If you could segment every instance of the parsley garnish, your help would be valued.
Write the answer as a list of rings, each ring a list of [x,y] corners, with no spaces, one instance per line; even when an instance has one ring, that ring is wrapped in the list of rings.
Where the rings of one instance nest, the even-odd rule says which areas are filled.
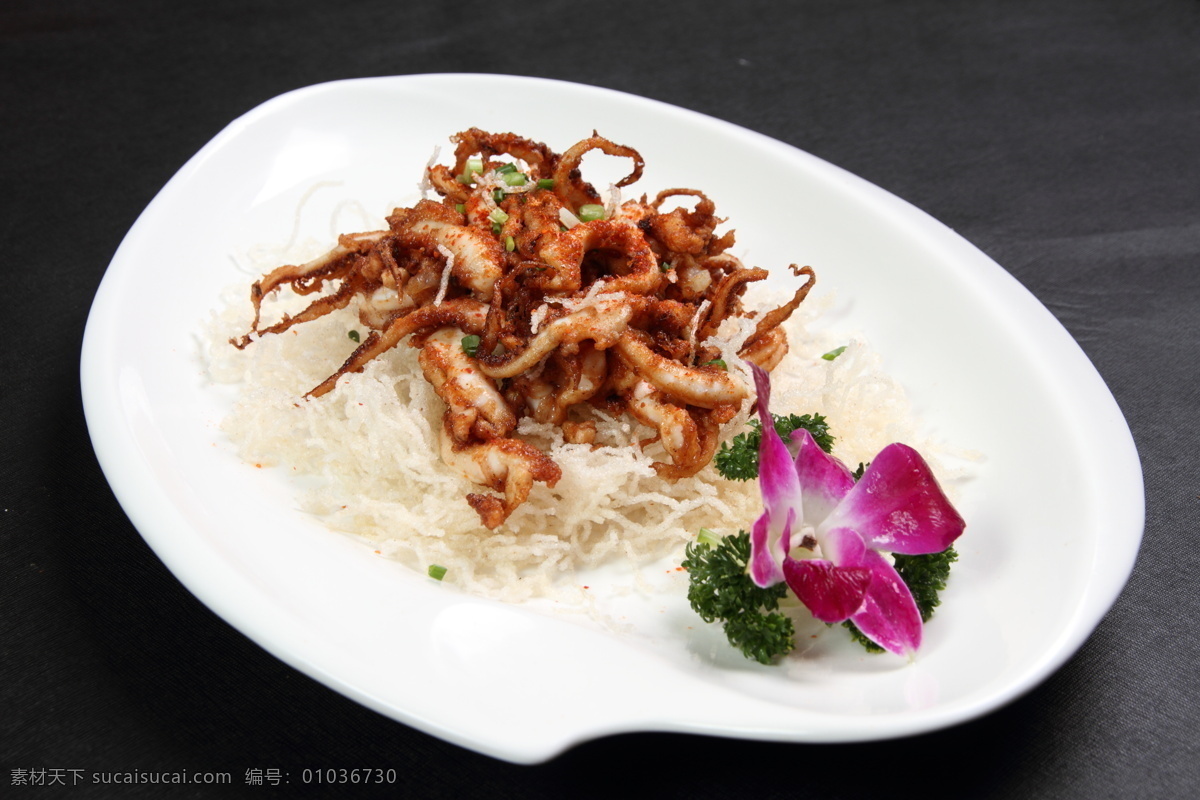
[[[749,423],[752,430],[734,437],[730,442],[724,443],[714,457],[714,464],[718,472],[728,479],[744,481],[758,477],[759,459],[759,450],[761,442],[761,423],[756,419]],[[830,434],[825,417],[819,414],[797,416],[793,414],[786,417],[772,414],[776,430],[786,443],[791,433],[800,428],[807,429],[821,448],[826,452],[832,451],[834,439]]]
[[[707,622],[720,621],[730,643],[746,656],[765,664],[793,650],[795,631],[791,619],[776,611],[779,600],[787,595],[786,583],[764,588],[755,585],[747,573],[747,565],[750,554],[749,534],[740,530],[736,535],[724,537],[715,548],[705,541],[689,543],[682,566],[689,571],[688,601],[698,615]]]

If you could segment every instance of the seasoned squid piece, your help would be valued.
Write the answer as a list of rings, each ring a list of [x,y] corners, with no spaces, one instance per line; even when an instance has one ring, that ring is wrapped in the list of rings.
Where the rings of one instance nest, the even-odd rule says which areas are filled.
[[[474,195],[469,185],[458,179],[465,174],[469,159],[479,156],[485,165],[490,166],[495,156],[505,154],[521,160],[527,165],[535,179],[548,179],[552,176],[559,157],[545,145],[510,133],[493,134],[474,127],[456,134],[451,139],[456,143],[455,162],[453,168],[442,165],[431,166],[427,172],[431,185],[445,198],[454,203],[465,203]]]
[[[486,320],[487,306],[463,296],[445,304],[424,306],[394,320],[382,332],[372,331],[337,371],[308,393],[308,398],[320,397],[333,389],[340,378],[346,374],[361,372],[370,361],[387,351],[412,334],[420,331],[452,325],[476,335],[481,331]]]
[[[661,241],[666,249],[674,253],[685,253],[695,255],[707,254],[712,250],[714,230],[721,221],[714,216],[715,204],[701,192],[689,189],[669,189],[659,193],[653,205],[656,210],[671,196],[693,196],[699,198],[696,207],[691,213],[680,208],[667,213],[658,213],[648,218],[645,224],[653,231],[656,238]],[[725,245],[725,241],[719,241],[720,249]]]
[[[600,197],[592,186],[581,179],[579,167],[585,154],[593,150],[598,150],[612,156],[631,158],[634,162],[633,171],[618,182],[616,187],[623,187],[638,181],[645,165],[640,154],[632,148],[617,144],[593,132],[592,136],[572,146],[557,161],[553,175],[555,192],[570,210],[578,210],[582,205],[598,203]]]
[[[617,358],[610,372],[609,388],[622,398],[625,410],[640,422],[656,431],[655,439],[661,442],[672,462],[655,462],[651,465],[662,478],[676,480],[694,475],[710,462],[716,447],[719,422],[728,420],[724,415],[724,407],[718,411],[690,408],[676,402],[649,382],[643,379],[624,361]]]
[[[645,336],[627,330],[618,341],[615,348],[625,362],[644,379],[670,397],[679,399],[687,404],[709,409],[739,403],[749,396],[745,385],[726,370],[715,366],[686,366],[656,353],[645,341]]]
[[[485,302],[490,300],[495,283],[501,277],[504,251],[494,238],[477,229],[435,220],[420,220],[407,229],[414,233],[428,235],[435,243],[449,252],[453,260],[451,274],[461,285],[470,289],[477,297]]]
[[[688,458],[669,464],[657,462],[652,465],[660,477],[673,481],[692,477],[710,463],[716,451],[721,420],[718,410],[688,409],[689,413],[696,425],[697,442],[694,448],[689,450]]]
[[[687,409],[668,402],[666,396],[647,381],[638,381],[626,397],[628,411],[639,421],[656,430],[660,441],[675,466],[685,469],[697,464],[701,444],[697,425]],[[656,469],[667,464],[654,463]]]
[[[698,332],[700,339],[706,339],[717,331],[722,321],[737,311],[740,296],[748,283],[765,280],[769,274],[766,270],[759,268],[750,269],[738,267],[727,274],[718,282],[709,295],[710,301],[710,309],[707,319]]]
[[[375,249],[386,237],[386,231],[341,235],[336,247],[324,254],[301,265],[284,265],[272,271],[251,286],[251,299],[254,311],[250,332],[229,342],[239,349],[244,349],[252,340],[252,334],[280,334],[295,325],[318,318],[336,310],[346,307],[357,294],[373,291],[382,286],[383,258],[375,254]],[[332,294],[319,297],[297,315],[285,315],[281,321],[260,330],[261,305],[264,299],[288,284],[297,295],[306,295],[318,291],[329,281],[341,281],[342,285]]]
[[[418,357],[425,377],[448,407],[445,424],[457,442],[468,442],[471,438],[489,440],[506,436],[516,427],[517,419],[493,381],[479,370],[476,362],[464,351],[462,343],[466,335],[459,327],[444,327],[427,337]]]
[[[772,371],[782,360],[789,350],[786,336],[781,328],[772,328],[763,335],[753,340],[739,351],[739,355],[747,361],[756,365],[766,371]]]
[[[561,212],[564,206],[557,196],[548,191],[538,191],[525,194],[515,210],[519,218],[510,221],[514,223],[514,250],[522,257],[528,259],[537,257],[543,242],[557,237],[561,230]]]
[[[550,178],[560,158],[544,144],[510,133],[492,133],[476,128],[472,128],[454,135],[452,139],[457,145],[455,152],[455,175],[462,174],[465,170],[469,158],[476,155],[484,157],[485,163],[497,155],[504,154],[521,160],[529,167],[534,178]]]
[[[765,314],[758,320],[754,334],[744,343],[741,353],[752,352],[757,347],[760,340],[772,334],[783,335],[779,327],[795,310],[801,304],[815,284],[816,280],[815,274],[811,267],[797,267],[793,264],[790,268],[796,277],[803,275],[809,279],[795,293],[793,297],[788,303]],[[764,347],[760,350],[778,349],[779,345],[774,344],[770,348]],[[786,340],[783,345],[786,349]]]
[[[518,401],[523,399],[532,417],[539,422],[563,425],[572,406],[588,401],[599,392],[604,385],[607,368],[607,357],[605,352],[584,343],[576,355],[556,354],[548,368],[538,375],[522,375],[512,380],[509,391]]]
[[[606,349],[612,346],[622,335],[633,312],[633,307],[617,298],[585,307],[571,314],[557,319],[541,328],[524,349],[497,357],[485,355],[480,356],[481,369],[490,376],[496,378],[511,378],[534,368],[547,356],[560,347],[567,346],[573,347],[589,339],[597,349]]]
[[[479,515],[483,525],[491,531],[499,527],[518,506],[525,502],[535,482],[541,482],[552,488],[562,476],[560,467],[540,450],[518,439],[510,438],[498,438],[483,442],[464,444],[458,442],[450,429],[450,422],[448,414],[444,420],[440,438],[442,460],[473,483],[504,493],[503,498],[481,494],[468,494],[466,499]]]
[[[581,267],[586,253],[596,250],[607,250],[619,256],[625,263],[621,273],[604,279],[605,292],[626,291],[637,294],[651,294],[664,282],[664,275],[652,250],[638,227],[628,223],[605,220],[594,220],[542,240],[539,250],[540,259],[550,268],[544,276],[535,277],[531,283],[547,293],[573,293],[581,289]]]

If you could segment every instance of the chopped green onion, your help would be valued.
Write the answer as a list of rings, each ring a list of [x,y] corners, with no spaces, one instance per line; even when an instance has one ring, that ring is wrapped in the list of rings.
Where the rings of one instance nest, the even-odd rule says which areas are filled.
[[[465,204],[459,203],[455,205],[456,212],[460,213],[465,213]]]
[[[505,197],[505,193],[500,189],[495,189],[493,192],[493,199],[497,204],[503,201]]]
[[[697,538],[697,542],[715,548],[720,544],[721,538],[711,530],[706,528],[701,528]]]
[[[661,271],[665,273],[669,271],[673,268],[673,264],[670,262],[661,262],[659,266]]]
[[[469,357],[475,357],[477,351],[481,340],[478,335],[468,335],[461,338],[461,345],[463,350]]]
[[[605,210],[603,205],[595,204],[585,204],[580,207],[578,217],[581,221],[585,222],[603,219],[605,215]]]
[[[821,358],[828,361],[834,360],[846,350],[848,346],[843,345],[822,355]]]
[[[555,186],[555,182],[553,178],[544,178],[537,181],[537,187],[541,189],[551,189]]]
[[[515,164],[507,163],[497,167],[494,171],[495,173],[501,175],[512,173],[517,170]]]
[[[717,367],[724,370],[728,370],[727,364],[724,360],[720,359],[714,359],[707,363],[703,366],[712,366]]]
[[[464,171],[461,175],[457,176],[457,180],[461,183],[467,184],[471,183],[473,179],[472,175],[482,172],[483,167],[483,163],[481,159],[468,159]]]
[[[517,172],[511,172],[503,176],[504,183],[509,186],[521,186],[527,184],[527,178],[523,173]]]
[[[509,220],[509,215],[501,209],[495,209],[490,213],[488,218],[491,224],[493,234],[499,235],[504,225]]]
[[[357,330],[352,329],[348,333],[349,338],[356,343],[360,342],[360,336]]]
[[[443,566],[435,564],[431,564],[428,568],[428,575],[432,578],[439,581],[443,579],[447,572],[447,568]]]
[[[506,236],[504,243],[505,249],[507,252],[511,252],[515,251],[516,247],[515,241],[512,236]]]

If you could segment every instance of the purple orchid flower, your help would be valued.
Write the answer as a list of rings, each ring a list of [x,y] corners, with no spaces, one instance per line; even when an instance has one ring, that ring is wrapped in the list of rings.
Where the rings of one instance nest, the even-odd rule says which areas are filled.
[[[762,425],[759,471],[765,510],[751,531],[750,577],[763,588],[784,581],[819,621],[834,623],[850,619],[867,637],[892,653],[911,656],[921,644],[922,621],[912,594],[883,552],[912,555],[942,552],[964,531],[965,523],[944,494],[924,459],[912,447],[894,442],[881,450],[857,483],[844,464],[821,449],[807,430],[799,429],[790,436],[799,449],[794,460],[776,430],[769,411],[770,385],[766,372],[752,365],[758,396],[758,411]],[[820,549],[821,558],[794,558],[791,553],[796,545],[809,550]],[[804,539],[794,541],[803,530]]]

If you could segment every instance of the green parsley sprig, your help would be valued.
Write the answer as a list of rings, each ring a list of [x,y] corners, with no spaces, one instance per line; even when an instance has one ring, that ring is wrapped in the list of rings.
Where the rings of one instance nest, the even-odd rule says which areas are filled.
[[[724,443],[714,457],[714,466],[720,474],[729,479],[743,481],[757,478],[759,469],[759,451],[762,435],[761,422],[755,418],[749,422],[751,430],[735,437],[729,442]],[[797,429],[804,428],[808,430],[818,445],[826,452],[831,452],[834,441],[823,415],[813,414],[780,416],[772,414],[776,430],[784,441]]]
[[[795,632],[792,620],[778,611],[779,600],[787,595],[786,584],[781,583],[768,588],[757,587],[746,572],[750,553],[749,534],[744,531],[724,538],[714,547],[702,530],[702,539],[687,545],[682,565],[689,573],[688,600],[694,611],[707,622],[720,621],[729,642],[746,656],[764,664],[791,651],[795,645]]]

